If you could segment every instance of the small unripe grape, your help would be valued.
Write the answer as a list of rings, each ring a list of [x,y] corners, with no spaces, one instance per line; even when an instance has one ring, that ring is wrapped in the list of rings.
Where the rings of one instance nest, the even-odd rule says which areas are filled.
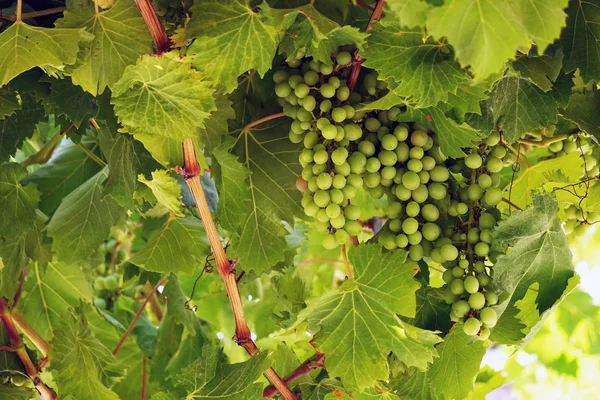
[[[382,179],[392,180],[395,178],[397,173],[397,169],[393,166],[385,166],[380,172],[382,176]],[[382,164],[384,164],[382,160]],[[390,160],[385,160],[388,161]]]
[[[353,220],[348,221],[350,220],[347,219],[345,225],[344,224],[344,229],[349,235],[354,236],[358,235],[362,230],[362,226],[357,222]]]
[[[342,245],[347,243],[349,239],[350,235],[343,229],[337,229],[334,235],[338,243],[342,244]]]
[[[445,198],[447,193],[447,190],[445,186],[440,183],[433,183],[428,186],[429,196],[434,199],[437,200],[441,200]]]
[[[334,108],[331,113],[331,117],[333,121],[338,122],[338,123],[344,121],[346,118],[346,113],[344,109],[340,107],[336,108]]]
[[[447,168],[441,165],[436,165],[430,172],[430,176],[432,181],[437,182],[444,182],[448,180],[449,178],[449,172]]]
[[[496,312],[493,308],[489,307],[482,308],[479,314],[479,317],[483,323],[489,327],[492,327],[496,325],[498,317]]]
[[[299,99],[303,99],[305,97],[309,94],[310,90],[309,86],[304,83],[299,83],[294,89],[294,93]]]
[[[377,172],[373,172],[375,173],[368,173],[364,176],[363,180],[366,187],[370,188],[374,188],[378,186],[381,180],[381,175]]]
[[[440,235],[441,231],[440,227],[436,224],[428,222],[423,225],[422,230],[423,237],[427,240],[432,242],[436,240]]]
[[[350,119],[354,117],[355,114],[355,110],[353,106],[346,104],[348,105],[344,105],[343,108],[346,112],[346,119]],[[353,139],[351,140],[355,140],[357,139]]]
[[[342,190],[337,189],[333,189],[329,191],[329,192],[332,204],[333,203],[338,204],[342,204],[342,201],[343,203],[345,197],[347,197]]]
[[[346,101],[350,96],[350,89],[346,86],[342,86],[338,88],[336,92],[336,98],[340,101]]]
[[[391,232],[396,233],[396,234],[401,232],[402,226],[402,221],[399,219],[393,219],[389,221],[388,226]]]
[[[397,198],[402,201],[405,201],[411,198],[412,193],[411,190],[407,189],[403,184],[399,184],[394,191]]]
[[[317,181],[317,177],[316,176],[312,176],[308,181],[308,190],[313,193],[319,190],[316,181]]]
[[[364,127],[370,132],[378,132],[376,131],[380,128],[381,124],[379,120],[375,118],[368,118],[365,122]]]
[[[452,269],[453,276],[456,278],[462,278],[464,274],[464,270],[460,267],[458,266],[454,266]],[[447,262],[444,262],[444,264],[447,264]]]
[[[359,207],[355,205],[349,205],[344,209],[344,214],[347,220],[355,220],[360,218],[361,212],[360,207]]]
[[[489,175],[485,174],[483,174],[479,176],[477,182],[481,188],[486,189],[490,188],[492,185],[492,179]]]
[[[326,171],[327,167],[326,165],[320,164],[313,164],[313,166],[312,171],[315,176],[317,176],[322,173]]]
[[[339,216],[341,212],[341,209],[339,205],[331,203],[326,207],[326,211],[327,215],[330,219],[335,218]]]
[[[336,56],[336,62],[341,65],[345,65],[349,64],[352,60],[352,57],[350,53],[345,51],[340,51]]]
[[[481,273],[485,271],[485,264],[481,261],[477,261],[474,266],[474,271],[478,273]]]
[[[331,154],[331,159],[335,165],[340,165],[347,161],[346,160],[348,156],[348,152],[346,148],[341,147],[334,150]]]
[[[373,156],[375,153],[375,145],[369,141],[364,141],[360,142],[358,146],[358,150],[366,156],[369,157]]]
[[[405,208],[406,215],[410,217],[414,217],[418,216],[420,211],[420,207],[418,203],[411,201],[406,206],[406,210]]]
[[[470,295],[469,298],[468,302],[472,309],[477,310],[479,310],[483,308],[485,304],[485,298],[483,294],[484,293],[477,292]]]
[[[378,172],[381,167],[381,163],[379,159],[374,157],[370,157],[372,158],[367,159],[366,168],[367,171],[372,173],[377,172]]]
[[[326,234],[322,240],[322,246],[326,249],[334,249],[339,246],[339,243],[336,238],[333,234]]]
[[[341,214],[336,217],[331,219],[330,222],[333,227],[337,229],[343,228],[345,224],[346,221],[344,216]]]
[[[344,176],[346,176],[350,175],[351,169],[350,171],[350,166],[348,162],[344,162],[343,164],[339,165],[335,165],[334,168],[336,172]]]
[[[317,205],[311,200],[311,202],[307,204],[304,208],[305,214],[310,217],[315,217],[318,212],[320,209],[321,208]]]
[[[420,179],[418,175],[418,174],[412,171],[407,171],[402,177],[402,183],[406,188],[410,190],[414,190],[418,188],[420,185]]]
[[[328,223],[330,219],[327,214],[325,209],[319,209],[316,215],[316,219],[320,222],[323,223]]]
[[[332,103],[330,100],[326,99],[319,104],[319,108],[321,112],[328,112],[332,107]]]
[[[488,213],[483,213],[479,218],[479,226],[483,229],[492,229],[496,224],[496,220],[494,216],[492,214]]]
[[[285,70],[279,70],[273,73],[273,80],[276,84],[279,83],[287,81],[289,78],[289,73]]]
[[[98,276],[94,281],[94,285],[93,283],[94,288],[96,291],[100,291],[106,288],[105,283],[105,278],[101,276]]]
[[[323,75],[328,75],[332,73],[333,71],[333,65],[321,64],[320,67],[319,72]]]
[[[501,171],[502,170],[504,166],[501,160],[495,157],[489,157],[486,164],[487,169],[492,173],[497,173]]]
[[[102,310],[106,310],[107,304],[105,299],[103,298],[95,297],[93,300],[94,304],[98,309]]]
[[[423,169],[427,171],[432,171],[436,166],[436,162],[434,158],[430,156],[424,156],[421,160],[421,161],[423,164]]]
[[[296,88],[297,86],[303,82],[303,77],[299,75],[293,75],[289,77],[288,83],[292,89]]]
[[[483,287],[487,286],[489,284],[490,280],[489,276],[484,273],[480,274],[478,274],[476,278],[477,278],[478,281],[480,286]]]
[[[430,177],[429,172],[425,171],[426,170],[422,170],[418,172],[418,174],[420,178],[421,183],[423,183],[424,184],[429,182],[430,181]]]
[[[448,261],[452,261],[456,259],[458,256],[458,250],[454,245],[450,244],[443,245],[440,251],[443,258]]]
[[[331,98],[335,96],[336,90],[334,86],[328,83],[326,83],[321,86],[319,90],[321,95],[326,98]]]
[[[463,325],[463,332],[469,336],[474,336],[478,334],[480,330],[481,324],[479,320],[473,317],[470,317],[465,321]]]
[[[417,220],[413,218],[407,218],[403,221],[402,225],[402,229],[405,234],[409,235],[417,231],[419,227],[419,224]]]
[[[415,245],[411,245],[409,249],[409,257],[411,260],[416,262],[421,260],[422,259],[424,254],[423,247],[419,244]]]
[[[338,89],[340,86],[341,82],[338,77],[334,76],[333,76],[328,79],[328,83],[332,85],[334,88]]]
[[[452,270],[445,270],[442,275],[442,278],[444,282],[448,284],[454,280],[455,278],[452,273]]]
[[[437,221],[439,217],[439,211],[437,207],[435,205],[431,204],[427,204],[423,206],[421,213],[423,217],[426,221],[433,222]]]
[[[471,294],[476,293],[479,289],[479,282],[475,276],[467,276],[464,281],[464,286],[466,291]]]
[[[467,192],[469,200],[474,201],[478,200],[482,197],[483,193],[483,189],[477,184],[472,184],[467,188]]]
[[[502,192],[500,189],[496,188],[490,188],[488,189],[487,189],[485,194],[484,199],[485,204],[492,207],[498,205],[502,200]]]
[[[480,234],[479,237],[481,241],[486,243],[491,244],[492,238],[492,231],[489,229],[483,229]]]
[[[505,157],[507,152],[505,147],[498,146],[494,148],[491,153],[494,157],[500,158],[504,158]]]
[[[491,291],[489,291],[485,293],[485,295],[486,303],[489,305],[496,305],[498,302],[498,298],[497,294]]]
[[[484,326],[485,327],[481,327],[478,338],[479,340],[483,341],[488,339],[491,333],[490,329]]]
[[[347,183],[352,186],[356,188],[359,188],[363,186],[363,180],[361,176],[354,174],[352,174],[347,177]]]
[[[452,311],[458,316],[462,318],[463,317],[470,311],[470,308],[466,300],[460,300],[455,302],[452,306]]]
[[[300,120],[300,128],[301,128],[303,132],[304,130],[303,126],[309,125],[307,126],[310,127],[310,125],[309,121],[312,121],[313,117],[312,114],[305,109],[304,108],[300,108],[297,112],[297,118],[299,122]],[[298,133],[300,132],[295,132]]]
[[[452,281],[449,286],[450,289],[453,294],[458,295],[462,294],[464,291],[464,285],[463,280],[459,278]]]
[[[397,157],[395,153],[392,151],[384,150],[382,151],[381,151],[378,157],[378,158],[384,166],[391,166],[395,165],[397,161]]]
[[[409,244],[412,245],[417,245],[421,243],[423,237],[421,233],[422,232],[417,231],[412,234],[408,235],[407,234]]]
[[[417,189],[413,190],[411,194],[411,198],[418,203],[424,203],[427,199],[429,197],[429,193],[427,188],[425,185],[421,184]]]
[[[403,249],[407,247],[405,246],[408,246],[408,238],[406,235],[402,234],[398,234],[396,237],[396,244],[398,247]]]
[[[398,107],[393,107],[388,110],[388,119],[391,121],[397,121],[397,118],[401,111]]]
[[[399,142],[398,145],[394,151],[395,152],[397,156],[399,161],[403,162],[408,160],[409,158],[410,151],[409,147],[406,143],[402,142]]]
[[[393,134],[398,140],[399,141],[405,141],[408,137],[409,133],[408,128],[407,126],[403,124],[399,124],[394,130]]]
[[[423,148],[419,147],[412,147],[414,148],[410,149],[409,156],[410,158],[420,160],[424,157],[424,152]],[[434,160],[433,160],[434,162],[436,161]]]
[[[423,165],[421,161],[418,159],[410,159],[407,164],[407,167],[409,171],[412,171],[417,173],[421,171],[423,169]]]
[[[319,76],[316,72],[311,70],[306,72],[303,77],[305,83],[310,86],[314,86],[319,80]]]
[[[482,159],[481,157],[478,153],[474,152],[466,156],[464,160],[465,164],[468,168],[475,169],[479,168],[482,164]]]
[[[415,130],[411,135],[410,141],[414,146],[423,147],[426,145],[429,137],[427,133],[425,131],[421,130]]]
[[[390,134],[386,134],[381,140],[381,144],[383,149],[388,150],[394,150],[398,145],[398,140],[395,136]]]
[[[487,243],[483,242],[480,242],[476,244],[474,248],[476,254],[480,257],[484,257],[488,255],[489,253],[489,246]]]
[[[336,189],[343,189],[346,185],[346,181],[347,181],[345,177],[339,174],[337,174],[333,177],[332,186]]]
[[[491,147],[496,145],[500,142],[500,138],[499,133],[495,132],[492,132],[485,140],[486,145]]]
[[[317,190],[314,195],[313,199],[316,205],[322,208],[325,208],[330,202],[330,196],[328,192],[323,190]]]
[[[352,141],[360,139],[362,136],[362,129],[356,124],[352,123],[344,125],[345,136],[347,139]]]
[[[291,89],[290,85],[286,82],[280,82],[275,85],[275,92],[277,96],[282,98],[286,97],[291,93]]]
[[[321,133],[324,138],[330,140],[334,139],[337,135],[338,132],[336,126],[330,124],[325,126],[321,129]]]

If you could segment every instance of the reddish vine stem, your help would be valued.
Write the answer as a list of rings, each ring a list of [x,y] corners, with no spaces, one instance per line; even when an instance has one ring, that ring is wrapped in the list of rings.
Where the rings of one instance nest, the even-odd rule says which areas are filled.
[[[20,314],[16,308],[11,311],[12,320],[15,325],[36,347],[42,354],[43,358],[47,358],[49,353],[49,345],[26,321]]]
[[[58,398],[55,392],[44,383],[39,375],[39,371],[32,361],[24,346],[23,341],[15,326],[8,303],[8,299],[4,298],[0,298],[0,319],[3,325],[10,343],[10,346],[22,362],[26,372],[32,381],[38,393],[43,400],[57,400]]]
[[[285,112],[282,112],[274,114],[258,119],[248,124],[242,128],[242,132],[246,132],[250,130],[252,128],[256,126],[265,122],[285,116]]]
[[[238,286],[236,281],[235,262],[229,261],[214,222],[200,180],[201,171],[197,160],[192,138],[186,138],[183,143],[183,152],[184,166],[180,170],[193,196],[215,258],[216,267],[225,284],[231,306],[233,311],[235,323],[235,335],[233,339],[236,343],[244,348],[251,357],[257,354],[259,350],[251,337],[251,333],[246,321]],[[289,389],[272,367],[263,373],[282,395],[285,400],[296,400],[296,396]]]
[[[308,359],[304,362],[282,380],[287,385],[302,377],[303,376],[308,374],[315,369],[320,368],[325,368],[324,363],[325,359],[325,355],[322,353],[317,353],[316,355]],[[263,398],[268,398],[272,397],[278,393],[278,391],[275,387],[271,385],[264,389],[263,394]]]
[[[348,86],[351,92],[353,91],[357,81],[364,58],[359,55],[357,50],[356,50],[353,57],[351,70],[348,81]],[[372,12],[364,32],[370,31],[374,22],[381,18],[385,4],[385,0],[377,0],[376,4]]]
[[[116,356],[128,337],[131,333],[142,314],[146,306],[150,300],[152,296],[156,293],[159,287],[164,285],[168,278],[165,277],[155,285],[155,286],[146,297],[128,328],[127,330],[113,351],[113,355]]]
[[[136,0],[136,4],[153,38],[155,46],[155,53],[159,55],[169,50],[171,46],[170,40],[166,32],[164,27],[159,20],[150,0]]]

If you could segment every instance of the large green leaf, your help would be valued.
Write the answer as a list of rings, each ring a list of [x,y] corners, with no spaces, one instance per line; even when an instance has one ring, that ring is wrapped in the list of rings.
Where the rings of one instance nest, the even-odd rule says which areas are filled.
[[[83,90],[80,86],[74,85],[71,79],[67,77],[62,79],[49,78],[45,80],[51,84],[49,97],[50,105],[56,116],[64,115],[72,122],[75,127],[79,128],[85,119],[90,117],[94,114],[95,102],[95,98],[91,95]]]
[[[567,15],[564,10],[567,7],[569,0],[508,0],[516,18],[526,30],[531,40],[537,44],[540,54],[559,37],[562,28],[565,26]]]
[[[415,291],[421,286],[413,277],[418,268],[415,263],[406,261],[407,253],[402,251],[382,254],[379,245],[371,244],[352,248],[349,253],[349,259],[353,266],[355,278],[345,281],[338,289],[313,300],[305,310],[300,313],[299,321],[307,320],[309,329],[314,333],[313,345],[320,351],[326,354],[326,367],[331,376],[340,377],[345,385],[362,389],[374,385],[376,381],[388,379],[387,357],[391,350],[404,364],[425,370],[437,354],[433,346],[440,340],[433,332],[420,329],[403,322],[396,314],[411,317],[415,315],[416,299]]]
[[[17,149],[20,148],[25,139],[31,137],[33,134],[37,123],[44,119],[45,113],[43,108],[40,103],[36,100],[34,93],[29,92],[25,93],[19,93],[21,98],[21,108],[11,115],[0,120],[0,162],[7,161],[10,156],[14,155]]]
[[[4,118],[13,114],[17,110],[21,108],[17,97],[17,93],[13,90],[6,86],[0,88],[0,120],[4,119]]]
[[[446,399],[464,399],[473,388],[476,376],[479,371],[481,362],[486,349],[483,342],[475,340],[463,332],[462,325],[455,325],[445,337],[444,342],[437,347],[439,354],[439,358],[435,360],[428,374],[429,381],[433,390],[437,395]]]
[[[205,259],[210,252],[210,247],[201,221],[194,217],[189,216],[180,218],[170,217],[155,231],[151,235],[145,246],[141,248],[129,262],[137,265],[147,270],[165,273],[182,271],[191,274],[196,266]]]
[[[595,1],[585,1],[575,0],[569,2],[567,25],[566,29],[563,30],[560,41],[565,53],[565,69],[569,71],[579,68],[583,79],[587,82],[591,80],[600,81],[600,11]]]
[[[78,62],[66,71],[71,75],[73,82],[92,94],[97,95],[103,93],[106,87],[112,87],[121,77],[127,66],[134,64],[139,56],[152,52],[152,40],[147,27],[136,5],[134,0],[115,0],[109,10],[95,9],[93,1],[81,2],[76,6],[65,11],[64,18],[57,21],[56,26],[66,28],[84,28],[93,35],[93,39],[89,45],[84,47],[80,53]]]
[[[522,56],[513,63],[513,67],[519,72],[521,76],[531,79],[535,84],[545,92],[551,91],[553,83],[558,77],[562,67],[563,53],[558,50],[554,56],[547,55],[537,56]]]
[[[422,108],[436,105],[440,101],[447,102],[449,93],[455,93],[458,87],[463,85],[467,82],[468,76],[453,59],[451,54],[444,53],[442,45],[431,40],[424,41],[421,30],[408,30],[395,27],[387,27],[377,24],[368,38],[368,48],[361,54],[366,58],[365,65],[378,71],[380,79],[387,80],[391,79],[399,85],[394,90],[405,97],[417,107]]]
[[[56,211],[47,227],[49,236],[53,238],[53,249],[57,254],[60,260],[67,262],[75,262],[88,260],[104,240],[108,238],[111,229],[121,218],[125,211],[110,198],[102,198],[102,183],[107,179],[107,170],[103,169],[65,197]]]
[[[33,224],[36,214],[36,209],[40,199],[40,193],[37,189],[35,184],[31,184],[22,185],[20,181],[26,176],[28,170],[16,163],[6,163],[0,165],[0,210],[2,210],[2,218],[0,218],[0,237],[5,236],[18,236]]]
[[[173,165],[181,164],[182,155],[181,144],[186,137],[197,137],[197,129],[205,127],[205,121],[216,107],[213,95],[214,91],[203,78],[203,74],[191,68],[189,64],[174,54],[169,53],[160,57],[144,56],[137,65],[128,67],[119,81],[114,85],[112,102],[116,113],[125,130],[133,134],[150,152],[160,162]]]
[[[21,73],[35,67],[51,67],[58,68],[75,63],[80,46],[85,46],[94,37],[82,29],[63,29],[55,28],[51,29],[31,26],[21,22],[17,22],[0,34],[0,86],[4,85]]]
[[[561,112],[561,113],[564,118],[576,123],[581,130],[594,136],[597,142],[600,142],[600,115],[598,111],[600,108],[600,91],[593,89],[582,93],[575,93],[571,96],[567,108]]]
[[[146,179],[143,175],[139,175],[138,179],[142,184],[146,185],[154,197],[151,202],[156,203],[176,216],[180,217],[184,215],[181,209],[182,205],[180,198],[181,196],[181,188],[177,180],[170,175],[167,171],[161,169],[151,172],[152,179]],[[142,194],[144,198],[153,197],[146,194]]]
[[[251,5],[245,0],[208,0],[195,3],[190,10],[193,15],[186,27],[186,38],[197,38],[188,50],[188,54],[194,54],[194,66],[205,73],[208,78],[225,86],[227,93],[233,91],[237,85],[237,77],[247,71],[255,69],[261,77],[271,68],[272,60],[277,48],[277,31],[270,23],[270,7],[265,3]]]
[[[413,27],[424,26],[426,21],[427,15],[432,6],[427,0],[388,0],[387,3],[394,14],[399,20],[399,26],[411,28]]]
[[[108,369],[114,365],[116,361],[109,349],[104,346],[93,334],[84,316],[67,314],[63,317],[60,325],[56,328],[55,336],[51,343],[49,356],[52,360],[51,368],[54,372],[54,377],[62,396],[71,396],[75,399],[104,400],[115,400],[119,398],[114,392],[106,387],[102,380]]]
[[[507,307],[513,307],[516,302],[524,298],[530,286],[537,281],[539,288],[535,303],[540,314],[550,308],[558,301],[568,285],[568,281],[574,274],[574,268],[570,249],[558,215],[557,200],[550,194],[535,194],[533,198],[533,205],[524,211],[514,213],[512,217],[500,223],[494,234],[493,248],[502,251],[508,246],[513,246],[510,254],[500,256],[495,266],[494,284],[496,289],[508,293],[510,300],[498,306],[498,312],[502,313]],[[507,316],[501,314],[498,325],[504,323],[505,319],[515,318],[507,312]]]

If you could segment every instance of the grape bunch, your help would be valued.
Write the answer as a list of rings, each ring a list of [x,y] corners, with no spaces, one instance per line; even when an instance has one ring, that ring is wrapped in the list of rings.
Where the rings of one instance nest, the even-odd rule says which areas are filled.
[[[349,203],[363,185],[362,171],[358,166],[360,162],[356,157],[357,142],[363,135],[362,120],[365,113],[354,109],[361,100],[377,95],[378,84],[375,74],[368,74],[363,80],[365,98],[358,93],[351,93],[346,81],[352,57],[349,52],[339,51],[331,65],[308,59],[288,61],[286,69],[276,71],[273,76],[275,84],[275,92],[283,106],[285,114],[293,119],[288,137],[294,143],[302,143],[304,147],[299,159],[303,169],[296,183],[298,189],[303,192],[302,204],[307,215],[316,219],[316,229],[326,233],[322,243],[325,248],[332,249],[347,243],[350,237],[358,234],[361,230],[360,224],[356,221],[360,215],[360,208]]]

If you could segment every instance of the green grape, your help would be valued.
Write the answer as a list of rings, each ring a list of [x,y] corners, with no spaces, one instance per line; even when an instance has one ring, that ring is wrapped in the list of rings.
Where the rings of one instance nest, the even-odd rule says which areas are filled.
[[[418,221],[414,218],[405,218],[402,224],[402,230],[405,234],[409,235],[416,232],[418,230],[419,226],[419,225]]]
[[[432,242],[436,240],[440,235],[441,231],[440,227],[436,224],[429,222],[428,222],[423,225],[422,230],[423,237],[427,240]]]
[[[293,89],[295,89],[299,84],[303,83],[303,77],[299,75],[293,75],[289,78],[288,82],[289,86]]]
[[[362,230],[362,226],[357,222],[353,220],[348,220],[347,218],[345,225],[344,224],[344,229],[349,235],[354,236],[358,235]]]
[[[330,100],[326,99],[319,104],[319,107],[320,111],[324,113],[329,112],[332,107],[332,103]]]
[[[303,108],[308,112],[312,112],[316,107],[316,100],[313,96],[309,95],[307,95],[304,99],[302,105]]]
[[[481,188],[486,189],[490,188],[492,185],[493,184],[491,176],[490,176],[486,174],[483,174],[478,177],[477,182]]]
[[[365,155],[365,156],[370,157],[374,155],[376,150],[374,144],[369,141],[364,141],[360,142],[358,146],[358,150]]]
[[[424,156],[421,160],[421,161],[423,164],[423,170],[431,172],[436,166],[436,162],[434,158],[430,156]]]
[[[385,166],[391,166],[395,165],[397,161],[397,157],[395,153],[392,151],[384,150],[382,151],[381,151],[378,157],[381,163]]]
[[[95,292],[96,291],[102,291],[104,288],[105,290],[105,278],[101,276],[100,276],[95,279],[93,284]]]
[[[489,229],[483,229],[479,235],[479,239],[483,242],[488,243],[486,244],[491,244],[492,238],[492,231]]]
[[[326,165],[322,164],[314,164],[312,169],[313,174],[316,176],[326,171],[327,167]]]
[[[379,185],[379,184],[381,180],[381,176],[379,173],[375,172],[373,173],[367,173],[363,179],[365,185],[369,188],[374,188]]]
[[[396,234],[401,232],[402,226],[402,221],[399,219],[393,219],[389,221],[388,226],[391,232],[396,233]]]
[[[418,173],[419,172],[423,169],[423,165],[421,161],[418,159],[410,159],[407,164],[407,166],[408,170],[414,172]]]
[[[417,245],[421,243],[423,237],[421,233],[422,232],[417,231],[412,234],[408,235],[407,234],[409,244],[412,245]]]
[[[431,204],[426,204],[422,207],[421,214],[426,221],[430,222],[434,222],[438,220],[440,214],[438,209],[435,205]]]
[[[381,123],[378,119],[374,118],[369,118],[365,121],[364,125],[366,129],[370,132],[377,132],[381,125]]]
[[[444,282],[448,284],[451,282],[455,279],[452,273],[452,270],[445,270],[442,275],[442,278]]]
[[[478,228],[474,227],[472,228],[470,228],[467,234],[467,239],[469,243],[475,243],[479,242],[480,238],[480,232]]]
[[[482,159],[480,155],[475,152],[473,152],[466,156],[464,160],[465,164],[468,168],[475,169],[481,167],[482,163]]]
[[[93,300],[94,304],[98,309],[102,310],[106,310],[107,306],[106,300],[104,298],[96,297]]]
[[[339,205],[337,204],[331,203],[325,208],[328,217],[331,219],[335,218],[339,216],[341,212],[341,209]]]
[[[319,138],[317,133],[313,131],[308,131],[304,137],[303,142],[304,147],[310,149],[312,149],[317,143]]]
[[[314,193],[315,192],[319,189],[318,188],[316,181],[317,181],[317,177],[315,175],[308,180],[308,189],[309,191]]]
[[[363,186],[363,180],[361,176],[356,174],[352,174],[347,177],[347,183],[352,186],[356,188],[359,188]]]
[[[496,188],[488,188],[484,196],[484,201],[487,206],[489,206],[493,207],[499,204],[502,200],[502,192],[500,189]]]
[[[316,164],[321,165],[326,164],[329,159],[329,155],[326,150],[319,150],[313,153],[313,160]]]
[[[294,89],[294,94],[300,99],[305,97],[309,94],[310,90],[309,86],[304,83],[299,83]]]
[[[485,140],[485,144],[488,146],[496,146],[500,141],[500,137],[499,133],[495,132],[492,132]]]
[[[316,218],[319,222],[324,223],[328,223],[330,219],[327,214],[325,209],[321,209],[317,212],[316,217]]]
[[[392,234],[388,232],[383,232],[379,237],[378,239],[379,243],[383,245],[386,249],[391,250],[395,249],[397,246],[395,240],[395,235]]]
[[[324,208],[329,204],[331,200],[328,192],[323,190],[317,190],[314,195],[313,200],[318,207]]]
[[[482,292],[475,292],[477,293],[470,294],[468,301],[468,302],[472,309],[477,310],[479,310],[483,308],[485,304],[485,298]]]
[[[331,219],[330,222],[333,227],[337,229],[340,229],[344,227],[346,221],[344,216],[341,214],[336,217]]]
[[[505,157],[507,153],[506,149],[504,147],[498,146],[496,147],[494,147],[491,153],[493,156],[500,159]]]
[[[466,291],[471,294],[476,293],[479,289],[479,282],[475,276],[467,276],[464,281],[464,286]]]
[[[399,184],[394,191],[394,192],[396,196],[399,200],[404,201],[408,200],[411,198],[412,194],[411,190],[407,189],[403,184]]]
[[[345,244],[348,242],[350,235],[343,229],[339,229],[334,233],[335,237],[339,244]]]
[[[482,197],[483,193],[483,189],[477,184],[473,183],[467,188],[467,192],[469,200],[473,201],[477,201],[478,200]]]
[[[286,61],[286,62],[290,68],[295,68],[301,65],[301,60],[299,59],[293,59],[295,60],[290,60]]]
[[[355,110],[353,106],[346,104],[348,105],[344,105],[343,108],[346,112],[346,119],[350,119],[354,117],[355,113]],[[358,138],[353,139],[351,140],[356,140],[360,137],[356,137]]]
[[[488,327],[492,327],[496,325],[498,319],[496,311],[490,307],[486,307],[481,309],[479,313],[479,317],[482,322]]]
[[[470,309],[470,307],[467,301],[463,300],[458,300],[460,301],[456,301],[452,306],[452,309],[455,313],[457,315],[460,317],[463,317],[469,313]]]
[[[333,65],[321,64],[319,70],[319,72],[323,75],[328,75],[332,73],[334,68]]]
[[[279,83],[287,81],[289,78],[289,73],[285,70],[279,70],[273,73],[273,80],[276,84]]]
[[[319,89],[321,95],[325,98],[331,98],[335,96],[336,90],[334,86],[328,83],[321,85]]]
[[[419,177],[422,184],[428,183],[430,181],[430,177],[429,172],[422,170],[418,172]]]
[[[484,242],[480,242],[476,244],[474,248],[476,254],[480,257],[484,257],[488,255],[490,249],[488,244]]]
[[[334,169],[335,169],[336,172],[344,176],[346,176],[350,175],[351,171],[350,166],[348,162],[344,162],[344,163],[339,165],[335,165]]]
[[[336,56],[336,62],[341,65],[345,65],[350,64],[351,60],[352,62],[352,57],[350,53],[345,51],[340,51]]]
[[[501,160],[495,157],[489,157],[486,164],[487,169],[492,173],[497,173],[501,171],[502,170],[504,166]]]
[[[409,156],[410,158],[420,160],[424,157],[424,152],[423,148],[419,147],[412,147],[414,148],[410,149]],[[434,160],[433,160],[434,162],[436,161]]]
[[[344,214],[346,218],[347,219],[352,220],[356,220],[360,218],[361,212],[360,207],[359,207],[355,205],[348,205],[344,210]]]
[[[391,121],[397,121],[397,118],[401,111],[398,107],[393,107],[388,110],[388,119]]]
[[[455,279],[450,283],[449,287],[452,293],[456,295],[459,295],[463,293],[465,289],[464,284],[462,279]]]
[[[446,244],[441,247],[440,251],[443,258],[448,261],[452,261],[457,259],[458,255],[458,250],[454,245],[450,244]]]
[[[417,173],[416,173],[412,171],[407,171],[402,177],[402,183],[406,189],[410,190],[414,190],[418,188],[420,185],[420,179]]]
[[[321,129],[321,133],[324,138],[330,140],[332,140],[337,136],[338,132],[337,127],[334,125],[329,124],[325,126]]]
[[[378,172],[381,166],[381,163],[379,159],[374,157],[372,157],[368,159],[367,158],[366,169],[368,172],[373,173]]]
[[[280,82],[275,85],[275,92],[277,96],[283,98],[287,97],[291,93],[291,89],[290,85],[286,82]]]
[[[336,165],[340,165],[344,164],[344,163],[348,157],[348,150],[344,148],[340,147],[335,150],[331,153],[331,158],[332,162]]]
[[[411,144],[415,145],[413,146],[423,147],[426,145],[429,137],[427,133],[425,131],[421,130],[417,130],[413,131],[410,138]]]
[[[322,240],[322,246],[326,249],[334,249],[338,247],[339,243],[336,238],[333,234],[326,234]]]
[[[320,209],[321,208],[317,205],[311,200],[311,203],[308,203],[304,208],[305,214],[310,217],[315,217]]]
[[[343,108],[339,107],[338,108],[334,108],[331,113],[331,117],[333,121],[337,122],[341,122],[345,120],[346,118],[346,112]]]
[[[430,172],[430,176],[432,181],[437,182],[444,182],[448,180],[450,175],[449,174],[449,170],[445,167],[441,165],[436,165]]]
[[[303,108],[299,109],[298,108],[297,117],[298,121],[300,121],[300,127],[304,132],[304,129],[302,129],[302,122],[307,122],[312,120],[313,118],[312,114]],[[302,133],[300,132],[295,132],[298,133]]]
[[[485,327],[481,327],[478,338],[479,340],[483,341],[488,339],[491,333],[490,329],[484,326]]]
[[[398,145],[398,140],[395,136],[390,134],[385,134],[381,140],[381,144],[383,149],[388,150],[394,150]]]
[[[104,282],[104,286],[106,290],[113,291],[119,288],[119,276],[117,275],[110,275],[105,278]]]
[[[432,198],[436,200],[441,200],[445,198],[447,193],[447,189],[446,188],[443,184],[439,183],[433,183],[428,186],[429,195]]]
[[[410,201],[406,206],[405,212],[407,216],[411,217],[415,217],[419,215],[420,209],[420,208],[419,204],[413,201]]]
[[[358,125],[353,123],[349,123],[344,126],[345,135],[348,139],[352,141],[360,139],[362,136],[362,130]],[[374,146],[373,148],[373,154],[374,152]]]
[[[382,176],[382,179],[392,180],[396,177],[397,171],[397,170],[394,166],[388,165],[390,166],[385,166],[380,172]],[[385,165],[384,161],[389,163],[389,160],[383,160],[381,163]]]
[[[339,88],[341,83],[338,77],[334,76],[333,76],[328,79],[328,83],[332,85],[335,89],[337,89]]]
[[[474,271],[478,273],[481,273],[485,271],[485,264],[481,261],[477,261],[474,266]]]
[[[429,197],[429,193],[427,188],[425,185],[421,184],[417,189],[413,190],[411,194],[411,198],[418,203],[424,203],[427,199]]]
[[[350,89],[346,86],[340,86],[336,91],[336,98],[340,101],[347,101],[350,96]]]
[[[309,71],[308,71],[304,74],[303,79],[306,85],[311,86],[313,86],[319,82],[319,76],[316,71],[311,70]]]
[[[399,142],[398,145],[394,151],[398,157],[398,161],[403,162],[408,160],[409,156],[410,150],[407,144],[403,142]]]
[[[411,245],[409,249],[409,257],[411,260],[416,262],[422,259],[424,254],[423,247],[419,244],[415,245]]]
[[[456,278],[462,278],[464,274],[464,270],[460,267],[458,266],[454,266],[452,269],[453,276]]]
[[[346,200],[351,200],[355,197],[357,193],[357,189],[355,187],[346,185],[342,190],[344,196]]]
[[[345,177],[339,174],[337,174],[333,177],[332,186],[336,189],[343,189],[346,185],[347,180],[346,179]]]
[[[330,198],[332,203],[339,204],[341,204],[344,200],[344,196],[345,198],[344,192],[338,189],[333,189],[329,191]]]
[[[479,224],[480,228],[485,229],[492,229],[496,224],[496,220],[494,216],[492,214],[488,213],[483,213],[479,218]]]
[[[498,296],[496,293],[489,291],[485,293],[485,295],[486,303],[489,305],[496,305],[498,302]]]
[[[476,277],[481,287],[484,287],[488,285],[490,281],[490,278],[484,273],[482,274],[478,274],[477,277]]]
[[[469,336],[474,336],[478,334],[480,330],[481,326],[481,324],[479,320],[473,317],[470,317],[465,321],[463,325],[463,332]]]

